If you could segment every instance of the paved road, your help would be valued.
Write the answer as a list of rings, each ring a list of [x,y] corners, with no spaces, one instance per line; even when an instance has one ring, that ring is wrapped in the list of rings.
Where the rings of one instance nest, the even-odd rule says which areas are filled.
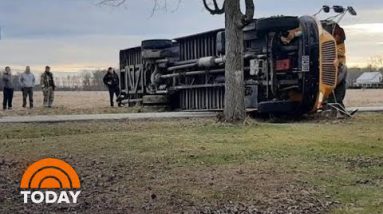
[[[357,109],[360,111],[358,112],[383,112],[383,106],[379,107],[353,107],[346,109],[349,111],[353,111]]]
[[[84,121],[94,121],[117,120],[136,120],[155,119],[178,118],[198,118],[215,117],[217,113],[211,112],[162,112],[158,113],[137,113],[115,114],[96,114],[74,115],[47,115],[25,116],[18,116],[0,117],[0,123],[54,123],[61,122]]]
[[[20,116],[0,117],[0,123],[51,123],[62,122],[85,121],[95,121],[118,120],[142,120],[149,119],[184,118],[200,118],[215,117],[217,113],[213,112],[161,112],[157,113],[137,113],[115,114],[96,114],[74,115],[47,115],[25,116]],[[383,107],[354,107],[347,110],[352,111],[359,108],[359,112],[383,112]]]

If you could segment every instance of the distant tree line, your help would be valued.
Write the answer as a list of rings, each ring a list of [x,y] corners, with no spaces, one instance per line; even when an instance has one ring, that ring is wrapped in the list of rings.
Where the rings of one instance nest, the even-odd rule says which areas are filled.
[[[95,91],[106,90],[106,88],[103,82],[103,78],[105,75],[107,71],[105,70],[96,70],[94,71],[90,71],[92,72],[86,71],[82,72],[82,90],[89,91]]]
[[[99,69],[101,70],[87,71],[82,71],[80,74],[63,76],[57,76],[56,75],[55,80],[58,90],[67,91],[102,91],[107,90],[103,82],[103,78],[106,73],[106,70],[103,70]]]

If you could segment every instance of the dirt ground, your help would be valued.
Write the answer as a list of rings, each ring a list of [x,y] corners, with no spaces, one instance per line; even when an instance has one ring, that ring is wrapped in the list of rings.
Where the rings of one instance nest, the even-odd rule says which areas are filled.
[[[382,114],[359,114],[353,120],[335,121],[317,121],[282,124],[273,124],[250,120],[243,124],[234,125],[218,123],[213,119],[165,120],[39,124],[0,124],[0,213],[91,213],[208,213],[305,214],[329,213],[340,214],[365,214],[381,213],[383,206],[383,145]],[[27,166],[34,162],[47,157],[63,159],[74,167],[81,179],[81,193],[78,204],[42,205],[23,204],[23,200],[19,192],[19,182]]]
[[[353,107],[368,107],[379,106],[383,106],[383,89],[352,89],[347,91],[347,95],[345,100],[345,104],[348,106]]]
[[[87,92],[88,91],[66,92],[59,91],[55,93],[53,108],[47,109],[43,107],[43,97],[41,91],[35,91],[34,96],[34,109],[22,108],[22,95],[20,91],[16,91],[14,97],[13,107],[12,111],[4,111],[0,112],[0,116],[28,115],[49,115],[72,114],[85,114],[108,113],[120,113],[132,111],[125,108],[117,108],[119,107],[111,108],[109,105],[109,96],[107,91]]]
[[[118,107],[113,108],[109,107],[109,96],[106,91],[96,92],[85,92],[81,91],[77,92],[56,92],[54,104],[54,108],[50,109],[46,109],[42,107],[42,92],[38,91],[35,92],[35,109],[24,109],[21,107],[22,103],[21,91],[16,91],[13,105],[14,107],[12,111],[1,111],[0,116],[27,115],[44,115],[67,114],[82,114],[105,113],[115,113],[136,112],[141,110],[139,109],[118,108]],[[345,101],[346,105],[350,107],[371,106],[383,106],[383,90],[363,90],[349,90]]]

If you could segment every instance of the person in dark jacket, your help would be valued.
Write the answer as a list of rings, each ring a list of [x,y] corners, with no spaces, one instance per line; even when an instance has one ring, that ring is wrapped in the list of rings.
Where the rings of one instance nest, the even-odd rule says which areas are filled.
[[[120,94],[119,83],[119,78],[117,74],[114,70],[113,68],[109,67],[107,72],[103,79],[104,84],[108,87],[110,98],[110,103],[111,107],[114,107],[114,93],[118,99]]]
[[[4,85],[3,92],[3,110],[5,110],[8,108],[10,111],[12,108],[12,103],[14,91],[14,88],[12,80],[11,68],[8,65],[5,69],[5,71],[2,77],[3,87]]]
[[[346,36],[343,28],[336,24],[336,25],[333,31],[333,35],[336,41],[337,47],[337,48],[339,67],[338,66],[339,71],[337,81],[337,85],[332,95],[330,95],[328,102],[333,104],[336,103],[344,110],[345,110],[344,100],[346,95],[347,85],[347,76],[346,55],[346,51],[345,44]],[[343,118],[344,116],[342,112],[338,112],[337,118]]]

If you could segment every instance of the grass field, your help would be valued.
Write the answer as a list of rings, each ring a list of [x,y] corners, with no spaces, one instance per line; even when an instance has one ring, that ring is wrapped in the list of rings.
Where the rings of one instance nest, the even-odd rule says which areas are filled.
[[[42,92],[38,91],[35,92],[35,105],[37,107],[31,110],[21,108],[22,102],[21,91],[16,91],[14,99],[14,107],[12,111],[0,111],[0,116],[31,115],[46,115],[69,114],[86,114],[109,113],[121,113],[142,111],[142,109],[136,108],[109,108],[108,92],[104,91],[98,92],[85,92],[81,91],[75,92],[56,92],[55,96],[54,107],[51,109],[46,109],[42,107]],[[370,106],[383,106],[383,90],[378,89],[376,90],[349,90],[345,101],[346,105],[351,107]]]
[[[84,213],[148,213],[178,213],[182,211],[205,213],[216,211],[223,213],[244,210],[255,213],[341,213],[369,214],[382,213],[383,207],[383,114],[361,114],[352,120],[338,121],[310,121],[282,124],[271,124],[250,120],[240,125],[229,125],[206,119],[190,120],[134,121],[48,124],[16,124],[0,125],[0,212],[12,213],[21,212],[48,211],[63,212],[68,211]],[[82,181],[82,191],[79,204],[70,206],[56,205],[41,207],[42,205],[23,205],[22,198],[18,193],[18,185],[24,170],[31,163],[45,157],[61,158],[75,167]]]

